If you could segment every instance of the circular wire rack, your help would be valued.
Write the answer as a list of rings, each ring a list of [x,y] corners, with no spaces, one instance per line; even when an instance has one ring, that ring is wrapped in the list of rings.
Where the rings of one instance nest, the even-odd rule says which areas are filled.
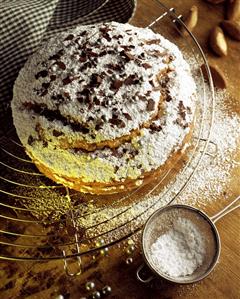
[[[157,209],[174,201],[184,190],[207,152],[214,114],[214,91],[210,73],[206,59],[196,39],[187,29],[181,20],[181,16],[176,15],[173,8],[169,9],[156,0],[156,11],[151,20],[143,20],[137,23],[132,20],[131,24],[149,28],[161,34],[178,46],[189,64],[197,86],[197,109],[191,145],[185,154],[176,162],[174,166],[146,186],[140,187],[131,192],[104,196],[83,194],[55,184],[37,171],[36,167],[27,156],[17,137],[11,118],[4,120],[5,133],[0,139],[0,259],[24,261],[37,261],[63,259],[66,272],[70,275],[76,275],[81,273],[81,256],[94,254],[98,251],[127,239],[140,231],[147,218]],[[79,268],[75,273],[69,271],[67,260],[71,258],[76,258]],[[189,35],[182,37],[180,28],[184,28]],[[203,76],[203,67],[208,75],[207,81]]]

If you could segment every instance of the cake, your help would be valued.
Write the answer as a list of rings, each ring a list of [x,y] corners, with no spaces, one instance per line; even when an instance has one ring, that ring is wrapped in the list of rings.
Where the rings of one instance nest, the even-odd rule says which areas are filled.
[[[80,26],[68,32],[59,34],[42,45],[28,60],[20,72],[14,86],[13,99],[11,104],[14,124],[20,140],[29,156],[41,172],[54,181],[70,188],[83,192],[95,194],[106,194],[132,190],[146,183],[152,178],[161,175],[188,146],[194,122],[196,94],[196,87],[188,65],[178,47],[160,35],[147,28],[138,28],[131,25],[112,22],[96,25]]]

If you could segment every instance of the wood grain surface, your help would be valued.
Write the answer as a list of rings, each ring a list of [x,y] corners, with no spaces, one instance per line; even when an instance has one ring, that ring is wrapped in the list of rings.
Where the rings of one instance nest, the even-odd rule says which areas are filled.
[[[107,257],[98,256],[94,259],[90,258],[84,258],[84,273],[76,278],[70,278],[64,273],[62,261],[57,261],[40,263],[12,262],[0,261],[0,296],[5,299],[26,298],[31,299],[54,298],[61,293],[66,298],[78,299],[82,297],[92,298],[91,293],[86,291],[85,286],[86,281],[94,280],[98,289],[110,284],[113,293],[105,298],[136,299],[160,298],[165,299],[191,298],[200,299],[210,298],[223,299],[240,299],[240,210],[228,215],[217,224],[222,242],[222,249],[219,263],[213,272],[205,279],[198,283],[190,285],[178,285],[157,279],[147,286],[136,280],[136,269],[142,262],[142,257],[139,248],[134,254],[133,264],[127,265],[125,261],[127,256],[124,252],[124,248],[111,248]],[[233,98],[229,99],[232,109],[240,113],[240,43],[227,38],[229,49],[229,56],[222,58],[217,57],[208,49],[207,42],[209,30],[223,19],[225,11],[225,5],[213,5],[205,1],[189,0],[180,0],[176,1],[164,0],[163,3],[169,7],[175,6],[177,13],[185,15],[188,9],[195,3],[199,9],[199,21],[194,33],[200,43],[210,62],[219,66],[226,76],[228,84],[228,89]],[[203,206],[203,210],[212,215],[224,206],[229,199],[234,198],[240,193],[240,171],[233,171],[230,184],[226,188],[225,197]],[[138,0],[138,7],[132,23],[140,23],[150,15],[157,15],[155,1],[143,0]],[[240,157],[240,150],[237,157]]]

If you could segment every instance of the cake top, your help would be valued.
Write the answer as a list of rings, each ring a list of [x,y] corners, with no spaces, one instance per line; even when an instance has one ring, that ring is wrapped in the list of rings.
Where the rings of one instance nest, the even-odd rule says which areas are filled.
[[[67,33],[59,34],[43,45],[28,61],[20,73],[15,85],[13,106],[32,114],[32,119],[36,126],[40,125],[47,140],[55,140],[56,144],[62,138],[67,137],[70,143],[79,140],[91,144],[115,139],[129,134],[133,131],[146,127],[160,114],[162,97],[168,92],[168,101],[175,97],[180,97],[186,107],[194,89],[194,85],[188,89],[186,84],[181,85],[174,77],[183,80],[189,76],[189,69],[180,52],[176,46],[151,30],[144,28],[137,28],[128,24],[113,23],[110,23],[78,27]],[[174,94],[170,93],[173,88]]]

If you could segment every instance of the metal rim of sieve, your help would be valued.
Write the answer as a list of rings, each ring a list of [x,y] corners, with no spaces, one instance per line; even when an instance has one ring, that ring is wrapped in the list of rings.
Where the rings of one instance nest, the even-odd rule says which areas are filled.
[[[207,214],[200,210],[189,205],[179,204],[175,204],[171,205],[168,205],[161,208],[156,211],[149,217],[144,226],[141,239],[141,244],[143,255],[144,260],[147,265],[155,275],[157,277],[161,277],[169,281],[180,284],[189,284],[197,282],[203,279],[209,275],[215,267],[219,260],[221,249],[221,243],[219,233],[216,226]],[[166,211],[174,208],[178,208],[183,209],[190,210],[201,216],[211,227],[214,237],[216,245],[216,249],[210,265],[205,272],[194,279],[185,280],[177,279],[179,278],[174,278],[162,272],[154,267],[147,257],[146,234],[148,227],[154,223],[153,219],[158,215],[163,213]]]

